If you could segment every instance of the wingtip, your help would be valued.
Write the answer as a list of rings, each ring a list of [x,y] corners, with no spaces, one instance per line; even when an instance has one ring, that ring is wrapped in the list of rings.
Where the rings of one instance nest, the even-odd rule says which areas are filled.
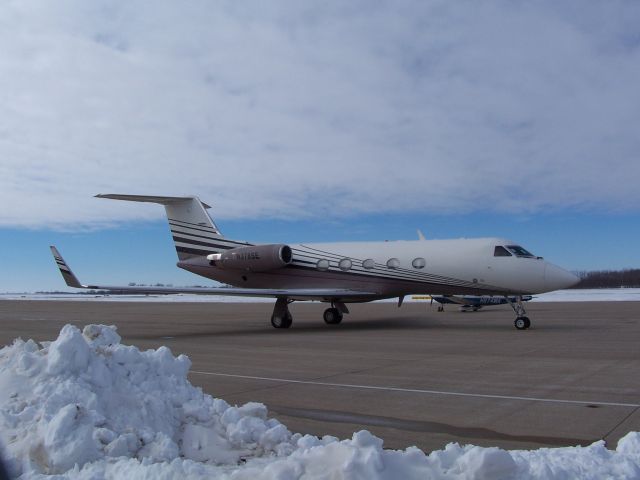
[[[54,259],[63,278],[67,286],[75,288],[84,288],[61,255],[58,251],[55,246],[50,246],[51,251]]]

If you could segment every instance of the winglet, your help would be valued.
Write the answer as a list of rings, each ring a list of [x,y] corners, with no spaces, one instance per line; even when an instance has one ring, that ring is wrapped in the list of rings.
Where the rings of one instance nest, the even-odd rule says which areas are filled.
[[[55,246],[50,246],[51,251],[55,260],[66,283],[69,287],[80,288],[87,288],[81,284],[77,278],[73,273],[64,260],[58,251]]]
[[[425,237],[423,233],[420,229],[417,229],[417,231],[418,237],[420,241],[424,241],[425,239]]]

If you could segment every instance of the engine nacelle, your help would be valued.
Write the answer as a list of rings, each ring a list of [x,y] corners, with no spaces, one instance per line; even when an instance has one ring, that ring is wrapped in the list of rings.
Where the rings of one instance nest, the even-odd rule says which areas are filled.
[[[292,262],[292,250],[288,245],[280,244],[272,244],[268,245],[248,246],[234,248],[221,253],[208,255],[207,258],[211,264],[219,268],[228,269],[235,269],[256,272],[263,272],[278,269],[284,267]]]

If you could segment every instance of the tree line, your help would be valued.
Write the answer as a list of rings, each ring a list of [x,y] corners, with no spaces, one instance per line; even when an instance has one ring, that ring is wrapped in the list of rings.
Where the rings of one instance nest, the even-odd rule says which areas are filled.
[[[610,270],[574,272],[580,279],[579,283],[572,288],[576,289],[597,288],[640,288],[640,269],[626,269],[622,270]]]

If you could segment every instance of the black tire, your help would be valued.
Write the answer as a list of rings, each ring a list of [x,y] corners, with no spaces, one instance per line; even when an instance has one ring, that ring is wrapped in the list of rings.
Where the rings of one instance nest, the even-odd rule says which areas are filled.
[[[271,318],[271,323],[274,328],[290,328],[293,320],[291,315],[288,311],[282,316],[273,315]]]
[[[528,323],[528,318],[526,317],[519,317],[514,321],[514,325],[516,329],[521,330],[525,330],[527,327]]]
[[[527,317],[523,317],[523,318],[525,322],[525,329],[526,329],[530,328],[531,324],[531,322],[529,318]]]
[[[341,312],[336,308],[329,308],[324,311],[323,317],[326,324],[333,325],[341,323],[343,316]]]

